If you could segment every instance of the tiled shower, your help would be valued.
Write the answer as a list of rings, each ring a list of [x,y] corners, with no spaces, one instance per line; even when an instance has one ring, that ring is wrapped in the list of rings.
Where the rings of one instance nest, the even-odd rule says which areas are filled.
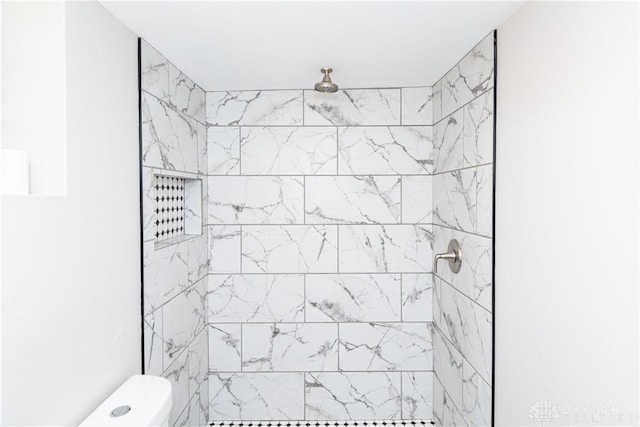
[[[494,106],[494,33],[490,33],[432,87],[345,89],[329,95],[306,89],[206,92],[144,41],[140,45],[144,271],[145,373],[167,377],[175,387],[171,425],[200,425],[221,421],[300,420],[420,420],[442,425],[491,425],[492,365],[492,269]],[[157,231],[167,229],[159,206],[167,206],[166,196],[183,198],[183,205],[168,208],[184,209],[183,230],[164,237]],[[454,275],[443,260],[433,275],[433,254],[445,252],[452,237],[461,243],[463,255],[462,271]]]

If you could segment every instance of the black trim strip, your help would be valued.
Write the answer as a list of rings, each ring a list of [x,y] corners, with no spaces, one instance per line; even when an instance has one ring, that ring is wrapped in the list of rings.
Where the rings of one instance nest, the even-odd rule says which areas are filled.
[[[495,250],[496,228],[496,158],[497,108],[497,29],[493,31],[494,37],[494,85],[493,108],[493,171],[492,204],[492,312],[492,346],[491,397],[491,426],[495,426],[495,370],[496,366],[495,361],[495,344],[496,312],[495,297],[496,293],[495,272]]]
[[[137,54],[138,82],[138,116],[139,124],[138,128],[139,150],[139,197],[140,219],[140,282],[141,286],[140,291],[140,304],[141,326],[141,373],[145,375],[145,364],[144,355],[145,351],[144,320],[144,240],[143,201],[143,179],[142,156],[142,113],[141,60],[141,38],[138,38],[137,43],[138,50]]]

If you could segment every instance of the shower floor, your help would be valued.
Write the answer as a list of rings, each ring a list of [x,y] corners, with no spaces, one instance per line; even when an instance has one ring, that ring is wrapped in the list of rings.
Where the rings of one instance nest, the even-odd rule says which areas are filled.
[[[327,420],[271,421],[215,421],[210,423],[209,426],[220,427],[425,427],[433,425],[435,422],[428,420],[353,420],[345,421]]]

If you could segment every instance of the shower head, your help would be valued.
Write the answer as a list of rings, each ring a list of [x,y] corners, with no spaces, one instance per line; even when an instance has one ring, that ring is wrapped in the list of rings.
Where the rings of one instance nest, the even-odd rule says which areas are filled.
[[[338,85],[332,82],[329,74],[333,71],[332,68],[322,68],[321,71],[324,75],[322,81],[315,84],[314,89],[319,92],[333,93],[338,91]]]

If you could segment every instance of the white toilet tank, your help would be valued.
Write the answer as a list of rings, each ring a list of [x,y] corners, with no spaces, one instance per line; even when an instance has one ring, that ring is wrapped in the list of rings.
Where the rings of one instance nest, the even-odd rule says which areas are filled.
[[[134,375],[123,384],[114,392],[94,411],[79,426],[168,426],[169,413],[172,405],[172,387],[169,381],[161,377],[146,375]]]

